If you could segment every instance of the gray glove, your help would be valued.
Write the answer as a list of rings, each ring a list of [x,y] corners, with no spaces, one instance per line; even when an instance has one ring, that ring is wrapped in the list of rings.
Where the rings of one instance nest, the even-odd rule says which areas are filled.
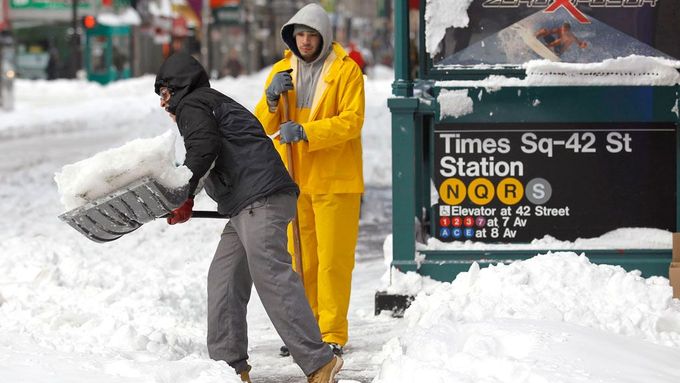
[[[274,75],[270,83],[265,92],[266,96],[269,101],[277,101],[282,93],[293,89],[292,77],[291,76],[292,69],[289,70],[278,72]]]
[[[297,142],[303,140],[307,141],[307,137],[303,128],[301,125],[294,121],[288,121],[280,125],[280,142],[284,144],[287,143]]]

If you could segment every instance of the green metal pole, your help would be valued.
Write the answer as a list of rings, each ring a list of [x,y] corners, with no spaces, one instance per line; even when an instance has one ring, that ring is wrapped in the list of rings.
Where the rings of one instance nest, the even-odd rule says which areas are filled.
[[[413,84],[410,78],[409,61],[409,12],[407,0],[395,0],[394,7],[394,15],[395,51],[394,60],[395,80],[393,84],[393,95],[403,97],[413,97]]]
[[[417,215],[415,206],[416,196],[416,133],[415,124],[418,105],[418,99],[413,98],[413,86],[409,74],[409,28],[408,5],[406,0],[395,0],[395,21],[394,25],[395,41],[395,55],[394,59],[395,79],[393,86],[393,93],[396,97],[389,99],[388,104],[392,114],[392,189],[393,205],[392,209],[393,249],[393,256],[392,265],[402,271],[413,271],[417,269],[417,265],[415,261],[415,222]]]
[[[675,230],[676,232],[680,231],[680,115],[676,114],[676,124],[675,122],[676,130],[676,202],[675,206],[676,210],[676,226]],[[680,87],[676,86],[675,87],[676,108],[678,106],[677,101],[680,96]]]
[[[415,257],[415,224],[417,215],[416,208],[416,163],[415,112],[418,106],[418,100],[414,98],[392,98],[387,101],[392,114],[392,200],[393,260],[391,265],[403,271],[411,271],[416,270]]]

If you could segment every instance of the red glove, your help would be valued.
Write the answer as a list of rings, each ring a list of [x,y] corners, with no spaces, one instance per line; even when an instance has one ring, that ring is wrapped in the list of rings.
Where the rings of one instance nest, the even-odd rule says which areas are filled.
[[[192,214],[192,210],[194,203],[193,198],[188,198],[181,206],[175,209],[171,212],[169,217],[167,217],[167,224],[173,225],[179,223],[183,223],[187,221],[191,218]]]

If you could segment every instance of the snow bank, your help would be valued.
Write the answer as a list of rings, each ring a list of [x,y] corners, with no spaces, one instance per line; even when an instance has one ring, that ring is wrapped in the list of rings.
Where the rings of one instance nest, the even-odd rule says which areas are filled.
[[[175,134],[169,131],[164,134],[154,138],[133,140],[118,148],[107,150],[91,157],[73,164],[66,165],[54,176],[61,198],[61,202],[67,210],[71,210],[104,196],[146,176],[151,176],[167,188],[177,188],[186,184],[191,177],[191,171],[185,166],[175,167]]]
[[[468,272],[459,274],[452,283],[442,283],[418,295],[405,314],[407,327],[403,335],[393,339],[383,348],[383,365],[374,383],[407,381],[450,382],[579,382],[596,381],[601,377],[612,377],[612,370],[622,375],[620,381],[673,382],[680,378],[680,369],[667,368],[668,363],[680,356],[680,301],[672,299],[672,291],[667,279],[661,277],[641,278],[639,272],[628,272],[617,266],[591,264],[585,256],[572,253],[550,253],[507,265],[501,264],[482,269],[474,263]],[[617,352],[615,360],[604,354]]]
[[[497,265],[481,269],[474,263],[468,272],[459,274],[453,282],[441,284],[440,288],[427,295],[417,297],[406,316],[410,326],[429,326],[438,322],[436,318],[448,317],[449,319],[470,322],[493,318],[509,318],[562,321],[644,339],[652,342],[680,348],[680,301],[673,302],[672,291],[667,279],[662,277],[641,278],[639,271],[629,272],[618,266],[592,264],[585,256],[567,252],[542,254],[525,261]]]
[[[160,107],[158,97],[153,91],[154,76],[146,75],[141,77],[119,81],[103,86],[95,82],[63,79],[49,81],[20,79],[15,80],[15,109],[10,112],[4,112],[0,121],[0,139],[33,136],[40,134],[58,134],[66,132],[87,130],[94,131],[105,130],[109,132],[123,130],[133,125],[150,124],[162,126],[169,125],[171,121]]]

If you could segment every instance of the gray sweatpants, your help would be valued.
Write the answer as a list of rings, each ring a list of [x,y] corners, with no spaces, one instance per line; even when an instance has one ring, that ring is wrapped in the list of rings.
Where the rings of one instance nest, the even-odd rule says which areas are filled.
[[[320,330],[306,299],[303,286],[298,276],[292,269],[290,255],[287,251],[287,241],[286,230],[295,213],[296,197],[293,192],[275,194],[261,199],[243,209],[226,224],[208,273],[208,322],[207,345],[210,357],[216,360],[224,360],[238,373],[247,367],[248,349],[246,313],[252,285],[254,284],[265,309],[277,332],[290,351],[292,358],[308,376],[333,358],[332,350],[321,340]]]

